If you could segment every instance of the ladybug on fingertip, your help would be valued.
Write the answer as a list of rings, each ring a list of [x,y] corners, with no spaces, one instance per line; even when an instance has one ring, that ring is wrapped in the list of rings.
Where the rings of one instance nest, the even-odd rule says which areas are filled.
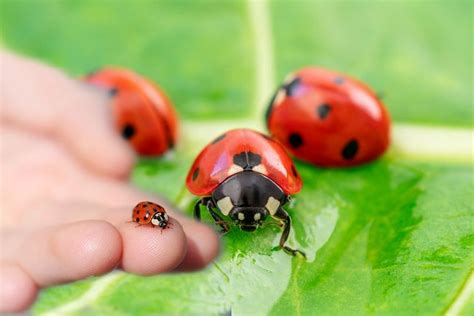
[[[283,229],[279,244],[280,248],[292,255],[299,254],[305,256],[302,251],[290,248],[286,244],[291,228],[291,218],[283,207],[289,200],[290,196],[300,191],[302,185],[302,181],[291,159],[280,144],[266,135],[247,129],[235,129],[222,134],[205,147],[197,157],[187,175],[186,184],[189,191],[200,198],[194,208],[195,219],[200,220],[201,205],[205,206],[216,223],[225,232],[229,231],[229,225],[223,216],[228,218],[244,231],[254,231],[261,226],[267,217],[271,217],[282,223]]]
[[[97,86],[109,89],[112,99],[113,97],[112,106],[116,127],[124,138],[130,142],[136,152],[141,155],[150,156],[157,156],[162,155],[175,146],[178,136],[178,116],[171,102],[164,92],[156,85],[136,73],[126,69],[114,67],[106,67],[91,73],[84,78],[84,80]]]
[[[169,226],[169,217],[165,209],[160,205],[149,201],[145,201],[137,204],[134,208],[132,212],[132,221],[140,225],[150,225],[153,227],[158,227],[164,229]]]
[[[318,67],[306,67],[289,76],[285,83],[278,88],[269,105],[266,116],[267,127],[271,135],[277,139],[287,148],[290,153],[299,159],[323,167],[342,167],[360,165],[376,159],[385,152],[389,145],[390,139],[390,119],[389,114],[381,100],[377,97],[376,93],[363,83],[344,74]]]

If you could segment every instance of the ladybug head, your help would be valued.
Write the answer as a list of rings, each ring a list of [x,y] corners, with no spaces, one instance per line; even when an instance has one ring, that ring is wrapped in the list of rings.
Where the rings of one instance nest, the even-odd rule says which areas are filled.
[[[229,216],[243,231],[254,231],[261,225],[268,215],[274,215],[281,204],[281,201],[286,201],[286,196],[278,185],[263,174],[249,170],[232,175],[219,185],[213,193],[212,198],[215,204],[223,214]]]
[[[242,230],[250,232],[255,230],[262,225],[262,223],[265,219],[268,213],[264,207],[234,207],[229,215],[230,217]]]
[[[169,219],[167,214],[163,212],[156,212],[153,216],[151,222],[153,225],[158,226],[162,228],[165,228],[168,224],[168,219]]]

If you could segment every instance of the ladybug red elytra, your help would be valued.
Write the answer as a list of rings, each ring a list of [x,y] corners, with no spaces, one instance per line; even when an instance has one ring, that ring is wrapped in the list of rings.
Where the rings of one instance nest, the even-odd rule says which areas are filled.
[[[88,82],[102,87],[109,88],[114,99],[112,103],[116,126],[124,138],[130,141],[136,152],[143,155],[160,155],[173,148],[178,138],[178,117],[170,100],[159,87],[141,76],[129,70],[112,67],[105,67],[88,75],[83,79]]]
[[[369,87],[357,80],[340,73],[322,68],[312,67],[306,67],[296,72],[278,89],[271,101],[266,116],[267,125],[270,133],[282,143],[295,157],[319,166],[333,166],[338,167],[358,165],[376,159],[386,150],[389,144],[390,124],[389,115],[383,104]]]
[[[217,210],[223,215],[228,217],[244,231],[253,231],[260,227],[265,219],[270,216],[279,221],[284,228],[279,244],[282,249],[293,255],[299,253],[305,256],[301,251],[285,246],[291,227],[291,219],[289,215],[282,207],[288,202],[290,195],[299,192],[302,186],[302,181],[291,159],[280,144],[266,135],[247,129],[236,129],[227,132],[214,140],[203,149],[194,162],[187,176],[186,185],[190,192],[201,197],[195,206],[194,213],[196,219],[200,220],[200,211],[201,205],[205,205],[216,223],[221,226],[224,232],[229,231],[229,226]]]
[[[150,224],[154,227],[159,227],[163,229],[167,227],[168,225],[169,218],[164,208],[156,203],[145,201],[137,204],[134,208],[132,212],[132,220],[140,225],[145,225]]]

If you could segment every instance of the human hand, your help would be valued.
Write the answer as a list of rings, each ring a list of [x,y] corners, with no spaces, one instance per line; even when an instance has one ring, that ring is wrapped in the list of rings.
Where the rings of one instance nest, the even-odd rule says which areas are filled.
[[[102,274],[117,268],[133,273],[147,275],[173,271],[201,269],[217,256],[219,247],[218,238],[212,229],[179,214],[164,201],[132,188],[125,180],[133,165],[134,156],[126,142],[114,130],[107,92],[69,78],[60,72],[47,66],[5,52],[1,53],[0,112],[1,196],[0,308],[1,312],[20,311],[30,307],[40,288]],[[133,205],[144,200],[154,201],[164,205],[171,217],[172,228],[159,233],[157,228],[139,227],[129,222]]]

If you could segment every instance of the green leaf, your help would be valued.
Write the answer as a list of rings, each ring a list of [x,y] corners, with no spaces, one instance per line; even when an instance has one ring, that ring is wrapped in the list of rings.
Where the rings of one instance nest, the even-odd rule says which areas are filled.
[[[454,299],[472,268],[474,239],[472,227],[474,212],[472,201],[474,194],[472,168],[463,168],[404,165],[372,166],[370,181],[365,181],[367,174],[360,178],[356,174],[331,177],[332,187],[338,186],[338,193],[348,202],[341,212],[337,228],[326,246],[318,254],[319,259],[311,266],[301,264],[295,266],[291,284],[279,303],[272,311],[276,314],[288,315],[295,314],[308,314],[316,309],[323,314],[373,313],[380,314],[392,314],[398,311],[407,311],[411,314],[442,314]]]
[[[253,118],[265,105],[254,103],[255,96],[264,96],[272,91],[258,90],[256,79],[261,74],[269,84],[297,67],[314,64],[342,70],[366,81],[382,93],[395,121],[400,122],[472,127],[472,5],[467,2],[362,2],[273,1],[266,6],[262,2],[162,1],[69,1],[4,1],[0,13],[2,30],[0,39],[9,47],[50,62],[78,75],[105,64],[117,64],[135,69],[160,83],[170,95],[186,122],[183,139],[177,152],[172,156],[160,159],[143,159],[135,168],[131,181],[139,187],[163,195],[182,206],[190,215],[193,199],[184,188],[184,179],[194,156],[208,140],[224,129],[237,126],[260,126]],[[223,252],[219,259],[202,272],[140,277],[119,272],[44,290],[33,310],[36,314],[94,315],[207,314],[257,315],[358,314],[441,314],[456,311],[465,315],[472,315],[472,263],[474,259],[474,172],[472,164],[446,164],[434,158],[430,164],[404,160],[396,153],[372,164],[352,169],[320,169],[301,163],[296,164],[304,180],[304,189],[287,208],[294,221],[290,244],[305,251],[309,259],[293,258],[276,249],[281,230],[271,223],[253,234],[234,229],[222,238]],[[254,42],[267,13],[273,37],[260,39],[274,45],[274,50],[260,56]],[[260,70],[259,65],[266,62],[275,67],[276,78]],[[255,5],[263,5],[263,14],[252,16]],[[157,293],[154,298],[142,293]],[[212,225],[210,216],[203,219]]]

